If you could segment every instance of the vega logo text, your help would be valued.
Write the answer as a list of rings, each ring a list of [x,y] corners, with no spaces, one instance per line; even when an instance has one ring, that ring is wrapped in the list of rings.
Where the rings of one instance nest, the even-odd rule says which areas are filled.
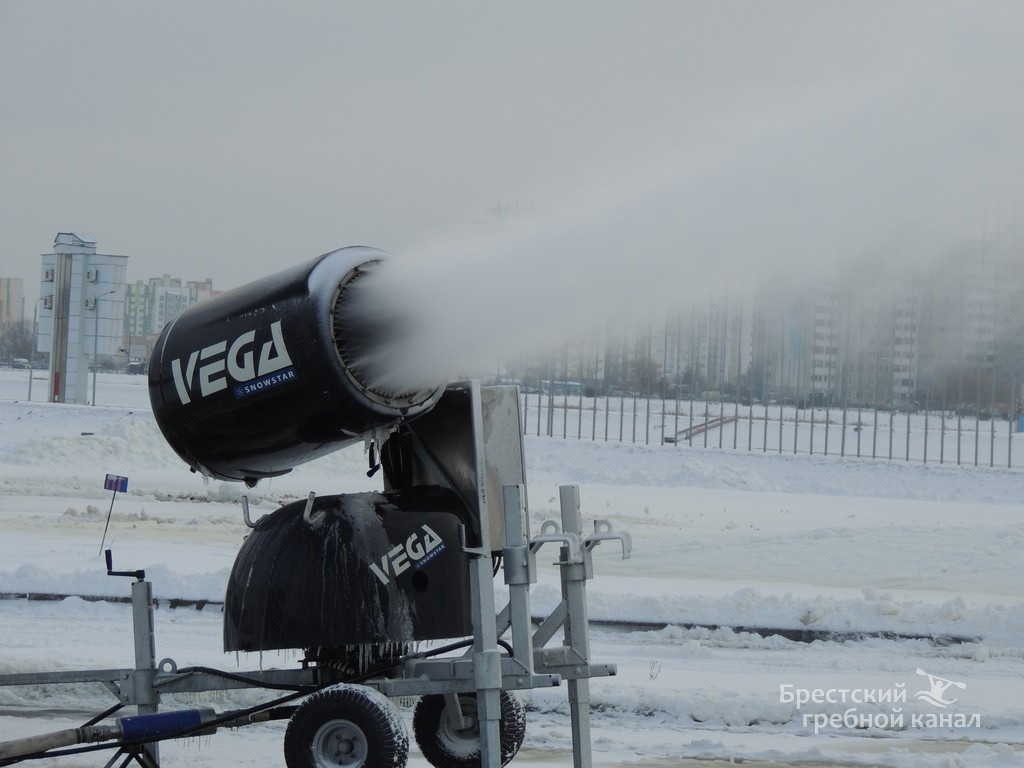
[[[444,550],[443,540],[425,523],[421,528],[421,532],[411,534],[406,541],[395,546],[380,559],[380,564],[370,563],[370,569],[384,585],[388,585],[390,576],[398,576],[412,565],[417,569]]]
[[[292,361],[284,342],[280,320],[270,324],[270,339],[258,344],[256,340],[257,330],[246,331],[232,341],[223,340],[190,353],[183,366],[182,358],[173,359],[171,366],[173,381],[182,405],[192,402],[194,396],[204,397],[228,388],[230,379],[237,384],[244,384],[265,377],[292,366]]]

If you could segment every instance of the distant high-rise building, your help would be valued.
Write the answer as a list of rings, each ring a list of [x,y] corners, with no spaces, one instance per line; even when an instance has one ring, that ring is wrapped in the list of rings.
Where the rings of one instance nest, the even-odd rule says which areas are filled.
[[[975,408],[981,405],[998,404],[1008,412],[1012,402],[1019,398],[1024,350],[1024,303],[1020,300],[1024,287],[1024,272],[1019,249],[1004,241],[978,239],[961,241],[941,260],[922,285],[921,370],[925,395],[930,403],[944,403],[948,407]]]
[[[904,406],[913,402],[916,388],[918,300],[912,286],[895,291],[874,286],[843,286],[821,282],[792,297],[761,299],[754,313],[756,327],[752,340],[754,346],[751,389],[757,391],[758,380],[764,381],[764,399],[823,405],[855,404]]]
[[[23,280],[19,278],[6,278],[0,277],[0,336],[4,335],[11,328],[25,319],[25,305]]]
[[[146,281],[138,280],[128,286],[125,322],[128,333],[131,337],[145,337],[157,334],[184,309],[219,293],[213,287],[212,280],[194,281],[183,282],[181,278],[166,274],[160,277],[150,278]]]

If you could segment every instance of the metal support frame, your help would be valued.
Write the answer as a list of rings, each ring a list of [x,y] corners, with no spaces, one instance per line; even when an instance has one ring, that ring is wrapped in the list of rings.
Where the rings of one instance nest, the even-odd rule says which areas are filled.
[[[458,694],[476,693],[481,742],[481,768],[501,768],[500,692],[557,686],[567,680],[575,768],[591,768],[590,678],[616,675],[615,664],[591,664],[585,581],[593,578],[592,550],[603,541],[620,541],[624,560],[632,554],[629,533],[615,532],[610,522],[596,519],[592,535],[583,535],[578,485],[560,487],[561,522],[545,521],[538,536],[531,536],[524,484],[502,485],[500,504],[494,504],[495,486],[487,484],[484,452],[485,430],[479,381],[466,384],[471,407],[473,455],[475,478],[475,507],[479,512],[479,547],[462,546],[468,560],[472,632],[471,645],[463,655],[428,658],[412,654],[383,675],[359,682],[393,698],[442,693],[453,705],[448,716],[462,721]],[[127,669],[0,675],[0,686],[84,682],[102,682],[123,705],[136,705],[139,716],[156,716],[163,693],[223,690],[247,687],[284,686],[305,690],[345,681],[341,673],[330,668],[304,664],[300,669],[263,671],[223,676],[209,670],[179,670],[171,658],[156,664],[152,588],[143,571],[113,572],[108,554],[108,574],[136,577],[132,590],[135,667]],[[559,544],[558,566],[562,600],[535,628],[530,602],[530,585],[537,581],[537,552],[548,543]],[[493,531],[502,540],[502,569],[509,602],[499,611],[495,611]],[[160,765],[156,742],[118,752],[148,768]],[[305,513],[308,522],[314,497],[311,492]],[[245,502],[242,509],[247,525],[252,525]],[[552,643],[561,629],[561,644]]]
[[[159,708],[160,693],[154,686],[156,673],[155,638],[152,583],[143,579],[132,582],[132,596],[135,666],[132,682],[133,689],[132,702],[136,704],[137,712],[140,716],[157,712]],[[157,742],[142,744],[139,750],[141,758],[139,762],[147,766],[159,766],[159,748]]]
[[[472,653],[481,746],[481,768],[501,768],[500,725],[500,693],[502,686],[501,657],[498,648],[496,626],[493,618],[495,614],[494,591],[492,585],[494,573],[491,552],[487,544],[490,540],[490,522],[487,514],[480,514],[480,540],[485,543],[478,552],[469,552],[471,616],[473,635]],[[475,416],[472,420],[475,446],[484,446],[483,423],[479,417],[480,387],[478,380],[470,383],[471,401],[474,405]],[[483,450],[476,450],[477,509],[486,509],[485,486],[486,469]]]
[[[539,536],[530,538],[523,486],[504,487],[506,545],[503,551],[503,572],[510,599],[496,618],[497,638],[511,633],[511,653],[501,658],[501,689],[516,690],[555,686],[567,680],[575,768],[588,768],[592,765],[589,717],[590,697],[589,678],[616,675],[615,664],[591,664],[585,581],[593,577],[592,551],[602,541],[619,540],[624,558],[630,557],[632,545],[629,533],[614,531],[611,522],[596,519],[592,536],[583,536],[578,486],[570,485],[560,487],[562,526],[552,521],[545,523]],[[459,659],[414,660],[405,664],[399,677],[366,683],[389,696],[463,692],[471,690],[473,661],[464,657]],[[534,631],[528,586],[536,581],[536,554],[547,543],[560,543],[559,568],[563,599]],[[563,641],[561,646],[548,646],[561,628]]]
[[[477,693],[481,734],[482,768],[500,768],[499,692],[558,686],[567,680],[575,768],[592,766],[589,715],[590,693],[589,678],[616,675],[615,664],[591,664],[585,582],[593,576],[592,549],[605,540],[620,540],[623,559],[631,556],[630,534],[614,531],[610,522],[596,519],[592,536],[583,536],[578,485],[560,487],[562,522],[546,521],[540,535],[531,538],[523,485],[511,485],[503,488],[506,545],[503,550],[503,579],[508,591],[508,601],[501,611],[495,611],[491,552],[469,551],[474,634],[473,645],[463,656],[426,659],[410,658],[384,676],[361,683],[391,697],[443,694]],[[114,572],[138,577],[131,587],[135,656],[135,668],[0,675],[0,686],[94,682],[105,684],[122,705],[136,705],[139,716],[157,713],[162,693],[195,692],[281,685],[310,688],[340,681],[337,671],[313,666],[290,670],[267,670],[243,673],[227,678],[205,671],[179,670],[171,658],[155,661],[152,585],[141,572]],[[530,585],[536,582],[537,552],[548,543],[560,544],[558,566],[563,598],[535,630],[530,603]],[[155,742],[134,751],[120,751],[108,766],[125,754],[146,768],[159,766],[159,752]],[[509,633],[508,653],[499,652],[498,640]],[[561,629],[563,644],[548,646]]]

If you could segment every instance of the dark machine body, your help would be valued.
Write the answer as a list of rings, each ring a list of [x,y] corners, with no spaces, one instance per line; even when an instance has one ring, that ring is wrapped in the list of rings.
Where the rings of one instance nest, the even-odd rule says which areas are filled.
[[[225,651],[250,651],[290,648],[310,649],[409,643],[416,641],[466,636],[470,631],[467,572],[464,556],[459,549],[459,527],[465,516],[452,513],[462,506],[455,494],[437,487],[386,493],[360,493],[318,497],[307,512],[305,502],[292,503],[262,518],[247,538],[232,568],[225,604]]]
[[[355,442],[365,442],[383,466],[384,491],[324,496],[284,506],[255,523],[236,559],[225,596],[225,651],[304,649],[310,658],[329,658],[357,647],[399,647],[422,640],[462,637],[470,633],[467,562],[459,541],[479,544],[479,510],[473,511],[461,466],[453,473],[438,470],[436,457],[423,458],[422,452],[453,454],[452,435],[467,444],[470,439],[458,417],[426,421],[430,434],[417,436],[408,425],[443,400],[462,407],[458,392],[445,398],[445,386],[397,391],[376,386],[371,351],[396,331],[386,311],[367,310],[352,287],[374,274],[389,257],[370,247],[343,248],[188,308],[163,330],[152,356],[148,381],[155,418],[170,445],[196,471],[213,478],[256,483]]]
[[[191,306],[165,327],[156,344],[149,368],[150,397],[156,420],[169,444],[194,470],[218,479],[241,480],[253,486],[259,479],[289,472],[293,467],[370,436],[432,407],[444,387],[407,391],[384,390],[376,386],[365,354],[388,330],[385,319],[365,320],[359,312],[350,310],[352,286],[371,273],[387,255],[373,248],[354,247],[342,249]]]

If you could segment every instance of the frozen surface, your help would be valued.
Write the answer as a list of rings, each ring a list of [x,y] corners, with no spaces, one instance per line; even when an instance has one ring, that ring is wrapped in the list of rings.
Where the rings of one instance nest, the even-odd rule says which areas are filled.
[[[591,618],[668,625],[648,632],[595,627],[593,659],[618,664],[618,676],[592,681],[595,763],[602,765],[680,765],[683,758],[832,764],[837,761],[898,766],[1024,766],[1024,474],[1015,470],[798,455],[526,437],[531,527],[558,516],[558,485],[579,483],[585,520],[605,518],[633,536],[633,557],[623,561],[612,543],[596,550],[596,579],[588,584]],[[0,373],[0,592],[125,596],[129,580],[106,577],[99,547],[112,495],[102,487],[105,473],[129,476],[129,492],[116,497],[107,538],[118,569],[144,568],[158,596],[220,601],[242,536],[241,485],[206,481],[191,473],[165,444],[150,414],[144,376],[99,375],[98,407],[25,402],[27,371]],[[0,673],[131,666],[130,608],[72,597],[57,603],[0,600]],[[0,740],[76,726],[112,702],[100,686],[0,688]],[[295,664],[290,654],[223,655],[218,610],[158,609],[157,654],[184,665],[205,664],[239,671]],[[356,447],[267,482],[248,494],[254,517],[314,491],[322,493],[375,490],[379,481],[365,478],[366,456]],[[282,722],[163,745],[165,766],[281,765]],[[528,726],[524,750],[513,764],[572,765],[565,689],[528,693]],[[559,600],[553,549],[544,549],[533,599],[537,612]],[[738,627],[842,632],[841,639],[802,643],[730,629]],[[166,707],[200,705],[226,709],[255,702],[262,693],[201,694]],[[946,690],[957,701],[941,709],[915,696],[930,688],[925,673],[965,685]],[[907,702],[859,701],[866,693],[903,692]],[[842,720],[851,708],[873,719],[871,728]],[[94,755],[59,760],[60,765],[97,765]],[[797,705],[786,694],[799,691],[823,696]],[[426,765],[414,748],[410,765]],[[857,633],[886,633],[885,637],[854,638]]]

